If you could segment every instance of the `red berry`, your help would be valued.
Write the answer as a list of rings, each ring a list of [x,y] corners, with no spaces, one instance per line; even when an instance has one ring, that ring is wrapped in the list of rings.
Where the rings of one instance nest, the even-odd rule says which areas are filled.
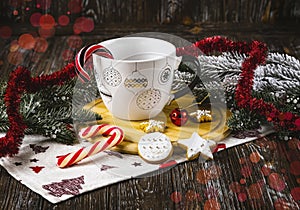
[[[177,126],[181,126],[185,124],[187,122],[188,118],[188,114],[186,110],[185,109],[181,109],[177,108],[173,110],[170,114],[170,118],[173,124],[175,124]]]

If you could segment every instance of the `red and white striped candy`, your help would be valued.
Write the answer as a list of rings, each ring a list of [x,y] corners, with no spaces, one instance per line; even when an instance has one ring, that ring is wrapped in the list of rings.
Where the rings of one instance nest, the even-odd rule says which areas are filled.
[[[103,129],[106,129],[108,125],[109,126],[110,126],[112,130],[114,128],[117,126],[114,126],[103,124],[98,124],[90,126],[80,129],[79,134],[78,132],[79,137],[85,139],[93,137],[100,135],[103,135]]]
[[[93,44],[95,45],[90,45],[83,48],[79,51],[75,58],[76,73],[81,80],[82,82],[86,82],[90,80],[90,77],[87,71],[84,69],[84,65],[88,59],[92,56],[93,53],[97,53],[97,55],[107,58],[108,58],[112,59],[113,57],[109,50],[102,46],[97,44]]]
[[[89,147],[84,147],[72,153],[67,154],[63,156],[59,156],[57,162],[58,167],[62,168],[71,166],[72,165],[80,161],[85,158],[93,155],[110,148],[119,144],[123,141],[124,137],[124,133],[122,129],[116,126],[105,124],[99,124],[101,125],[96,125],[90,126],[81,130],[79,135],[82,137],[87,138],[97,135],[108,136],[108,138],[98,141],[93,144]]]

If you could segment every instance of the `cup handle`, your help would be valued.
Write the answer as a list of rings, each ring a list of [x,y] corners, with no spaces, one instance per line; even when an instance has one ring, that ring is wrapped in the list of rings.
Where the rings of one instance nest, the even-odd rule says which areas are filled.
[[[173,93],[173,97],[172,100],[179,98],[185,95],[189,92],[194,89],[195,86],[201,82],[200,77],[199,78],[201,71],[200,64],[199,60],[195,57],[190,55],[183,55],[182,58],[182,63],[190,63],[194,64],[196,68],[196,72],[195,72],[192,70],[188,71],[196,74],[195,77],[190,84],[186,87],[180,90],[175,93]]]

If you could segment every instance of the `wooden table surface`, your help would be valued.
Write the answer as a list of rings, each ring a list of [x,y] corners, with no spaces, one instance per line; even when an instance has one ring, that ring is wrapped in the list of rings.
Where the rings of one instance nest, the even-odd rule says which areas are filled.
[[[299,139],[294,139],[289,141],[279,140],[272,136],[268,136],[253,142],[241,145],[218,153],[214,155],[214,160],[204,162],[195,160],[178,165],[163,173],[148,177],[131,179],[86,193],[57,204],[52,204],[11,177],[4,168],[0,166],[0,209],[6,210],[17,209],[54,209],[58,210],[67,209],[77,210],[86,209],[218,209],[218,204],[221,209],[300,209],[299,199],[300,173],[294,170],[295,164],[299,169],[300,153]],[[288,24],[276,25],[258,25],[226,24],[214,25],[206,24],[200,26],[200,32],[196,33],[190,32],[191,26],[174,25],[146,26],[130,26],[126,25],[120,26],[114,25],[96,28],[90,35],[82,35],[83,45],[100,41],[104,39],[123,36],[133,33],[149,31],[163,32],[177,35],[192,42],[208,36],[223,35],[235,40],[252,40],[256,39],[267,43],[270,50],[289,54],[300,58],[300,31],[297,25]],[[49,38],[49,46],[46,52],[38,58],[38,62],[27,62],[28,67],[37,74],[54,71],[64,66],[66,62],[58,56],[67,46],[66,40],[68,36],[58,33],[55,37]],[[14,68],[5,61],[1,67],[2,78]],[[273,189],[277,181],[283,181],[285,185],[284,190],[280,191]],[[8,43],[1,43],[1,55],[4,56]],[[252,157],[258,154],[260,159],[254,161]],[[20,32],[26,31],[26,26],[19,28]],[[282,179],[273,179],[278,176]]]

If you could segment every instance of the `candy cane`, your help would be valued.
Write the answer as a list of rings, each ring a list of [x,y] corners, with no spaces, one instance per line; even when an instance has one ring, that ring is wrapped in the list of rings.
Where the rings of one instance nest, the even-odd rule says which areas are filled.
[[[61,156],[58,157],[57,163],[58,167],[62,168],[70,166],[80,161],[85,158],[93,155],[110,148],[121,143],[123,141],[124,137],[124,133],[122,129],[116,126],[114,126],[106,124],[102,124],[98,125],[90,126],[89,127],[82,129],[79,135],[86,138],[91,137],[97,135],[109,136],[107,139],[98,141],[93,144],[89,147],[84,147],[75,152],[71,153]]]
[[[111,53],[104,47],[100,45],[96,44],[92,45],[90,45],[85,47],[81,49],[75,57],[75,61],[76,71],[77,75],[78,75],[82,82],[86,82],[90,80],[90,77],[88,73],[84,68],[84,65],[87,60],[91,57],[93,53],[97,52],[97,55],[107,58],[108,58],[112,59],[113,57]]]

